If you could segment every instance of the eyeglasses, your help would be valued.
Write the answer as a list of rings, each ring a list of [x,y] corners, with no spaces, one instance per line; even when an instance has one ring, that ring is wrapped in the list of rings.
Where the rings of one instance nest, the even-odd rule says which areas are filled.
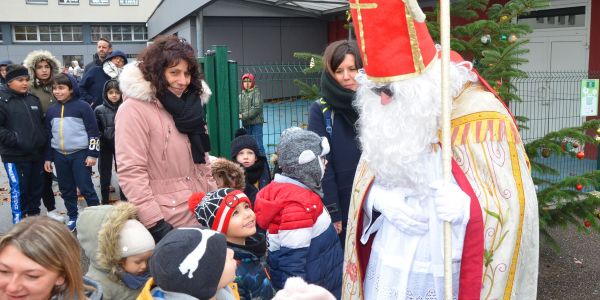
[[[243,83],[247,82],[251,83],[252,81],[249,79],[245,79],[241,82],[245,82]]]
[[[393,91],[391,90],[389,85],[383,85],[385,86],[371,88],[371,91],[379,96],[381,96],[382,93],[386,94],[389,97],[393,97]]]

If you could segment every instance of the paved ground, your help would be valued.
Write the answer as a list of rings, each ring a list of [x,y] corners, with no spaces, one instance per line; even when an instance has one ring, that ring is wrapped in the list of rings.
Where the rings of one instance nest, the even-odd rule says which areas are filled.
[[[9,230],[12,226],[12,221],[10,203],[10,191],[4,167],[0,166],[0,234],[1,234]],[[99,199],[101,199],[101,196],[99,188],[99,174],[97,170],[97,166],[94,166],[92,178],[94,182]],[[110,198],[118,199],[118,182],[113,167],[113,172],[112,185],[117,189],[117,193],[112,193]],[[60,196],[56,196],[56,207],[66,215],[66,209],[63,201]],[[53,187],[55,194],[58,192],[58,185],[55,181]],[[85,207],[86,205],[85,201],[79,201],[80,208]],[[46,214],[46,209],[42,206],[42,214]]]
[[[540,265],[538,293],[538,299],[600,299],[600,234],[585,232],[577,232],[572,226],[564,229],[558,228],[551,230],[551,234],[559,243],[561,248],[560,252],[556,252],[549,246],[543,243],[540,247]],[[0,234],[6,232],[11,226],[10,197],[5,170],[0,167]],[[65,211],[62,199],[56,196],[57,206],[60,210]],[[93,177],[99,196],[99,179],[97,171]],[[117,187],[116,176],[113,176],[113,186]],[[80,205],[84,207],[85,203],[80,201]],[[56,183],[53,189],[58,190]],[[114,198],[119,194],[113,194]],[[85,262],[81,265],[85,268]]]

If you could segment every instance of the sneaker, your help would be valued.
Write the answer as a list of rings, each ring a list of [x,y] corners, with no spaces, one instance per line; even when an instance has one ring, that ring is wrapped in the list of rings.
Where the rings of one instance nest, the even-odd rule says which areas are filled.
[[[71,232],[75,231],[76,227],[76,224],[77,218],[70,218],[68,222],[67,221],[66,225]]]
[[[65,223],[66,219],[66,216],[62,214],[56,209],[47,213],[47,216],[62,223]]]

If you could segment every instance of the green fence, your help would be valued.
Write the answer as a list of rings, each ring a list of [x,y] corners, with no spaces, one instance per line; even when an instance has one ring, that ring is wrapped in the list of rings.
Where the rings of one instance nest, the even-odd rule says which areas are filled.
[[[202,66],[206,81],[212,91],[212,96],[206,108],[209,133],[211,140],[211,155],[218,156],[229,157],[230,142],[233,138],[235,131],[239,128],[238,111],[238,86],[237,62],[228,60],[228,52],[226,46],[213,46],[211,50],[207,51],[206,56],[199,59]]]
[[[581,102],[580,98],[581,88],[581,80],[589,78],[600,78],[600,73],[592,73],[591,72],[534,72],[528,73],[528,77],[513,79],[511,83],[515,86],[516,92],[522,100],[521,102],[511,102],[510,107],[515,116],[526,116],[529,120],[525,125],[529,128],[522,128],[520,132],[524,142],[531,141],[563,128],[579,126],[585,121],[585,117],[580,117]],[[566,176],[575,176],[598,169],[597,146],[584,144],[572,150],[576,152],[583,151],[589,153],[583,161],[572,157],[552,155],[545,157],[540,157],[540,162],[561,172],[559,176],[544,176],[546,180],[556,181]]]
[[[214,144],[215,136],[218,136],[218,151],[213,152],[227,156],[233,133],[239,126],[237,101],[240,90],[242,73],[252,73],[255,77],[257,86],[260,90],[265,103],[264,110],[263,144],[268,155],[274,153],[282,131],[291,126],[307,127],[308,118],[308,108],[315,99],[300,99],[299,89],[292,81],[298,79],[310,85],[319,85],[321,74],[304,74],[303,70],[309,66],[305,64],[281,64],[236,66],[234,62],[220,63],[211,68],[210,56],[215,58],[226,56],[226,49],[214,48],[215,52],[206,57],[205,66],[210,68],[205,71],[208,81],[227,82],[226,86],[216,83],[217,101],[212,100],[208,110],[211,129],[211,138]],[[580,108],[580,84],[582,79],[591,78],[599,78],[600,74],[591,74],[586,72],[529,73],[527,78],[519,78],[512,81],[522,101],[510,103],[510,107],[515,115],[528,117],[527,128],[521,128],[521,134],[525,143],[541,137],[550,132],[566,127],[579,126],[586,119],[579,116]],[[572,176],[598,169],[597,155],[587,155],[586,159],[580,160],[569,157],[554,155],[544,159],[543,163],[557,169],[562,175],[546,179],[554,181],[564,176]],[[580,152],[588,149],[590,153],[597,153],[595,145],[581,145]],[[210,74],[212,69],[226,70],[226,75]]]
[[[306,128],[308,120],[308,107],[315,99],[305,100],[300,98],[299,88],[292,82],[296,79],[299,79],[310,85],[315,84],[318,86],[320,81],[320,74],[304,74],[303,70],[309,66],[306,64],[281,64],[277,65],[249,65],[239,66],[238,70],[239,76],[238,80],[241,80],[241,76],[246,73],[252,73],[255,77],[256,85],[260,90],[262,96],[265,102],[263,113],[265,121],[263,132],[263,143],[267,155],[274,153],[281,132],[287,128],[292,126],[296,126]]]

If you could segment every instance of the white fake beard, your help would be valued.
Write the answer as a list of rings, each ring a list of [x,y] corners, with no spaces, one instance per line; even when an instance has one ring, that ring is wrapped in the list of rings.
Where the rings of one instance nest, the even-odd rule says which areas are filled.
[[[359,112],[359,139],[361,143],[363,156],[376,176],[379,183],[389,187],[407,187],[418,190],[426,189],[430,182],[431,161],[425,154],[433,152],[432,145],[438,143],[438,132],[440,128],[441,114],[441,66],[440,61],[436,60],[425,73],[418,77],[394,82],[390,84],[390,88],[393,92],[392,102],[385,106],[380,103],[380,97],[370,90],[377,85],[362,74],[357,75],[359,86],[354,104]],[[452,80],[450,85],[452,97],[456,97],[467,81],[476,82],[478,77],[470,71],[472,67],[471,63],[451,64],[450,72]]]

